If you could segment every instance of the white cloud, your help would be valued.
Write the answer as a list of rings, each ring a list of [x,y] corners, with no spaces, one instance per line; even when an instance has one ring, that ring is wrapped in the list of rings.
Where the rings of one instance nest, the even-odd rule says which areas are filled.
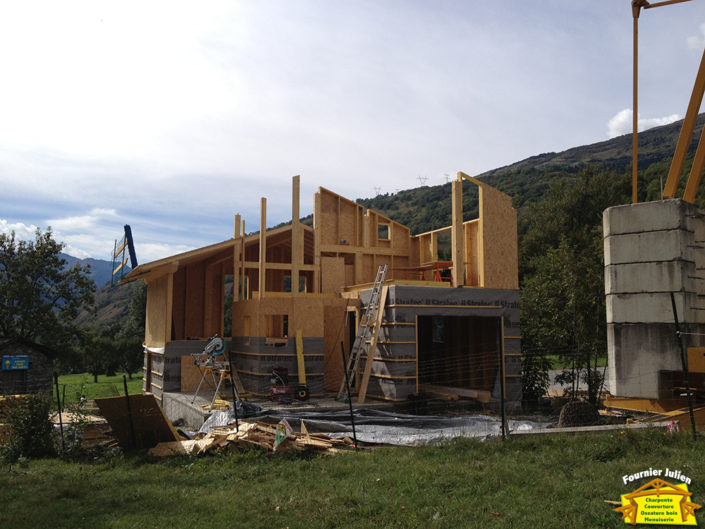
[[[687,38],[687,44],[689,48],[698,51],[702,50],[705,45],[705,22],[700,27],[700,35],[691,36]]]
[[[135,252],[139,263],[142,264],[192,250],[195,247],[179,244],[147,243],[141,244],[136,242],[135,247]]]
[[[611,138],[626,134],[631,133],[633,129],[633,114],[631,109],[624,109],[619,112],[609,120],[607,125],[608,129],[607,136]],[[655,127],[669,124],[683,118],[676,113],[667,116],[658,118],[638,118],[638,131],[640,132]]]
[[[4,219],[0,219],[0,233],[8,235],[14,231],[17,240],[34,240],[37,226],[24,224],[25,223],[19,222],[11,223]]]

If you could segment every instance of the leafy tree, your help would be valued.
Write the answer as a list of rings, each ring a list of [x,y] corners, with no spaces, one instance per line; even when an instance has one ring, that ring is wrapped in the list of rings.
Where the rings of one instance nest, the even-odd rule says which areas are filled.
[[[522,280],[522,336],[524,387],[528,397],[540,393],[548,386],[548,356],[559,356],[570,368],[561,381],[570,384],[570,391],[574,397],[581,377],[587,384],[589,401],[596,403],[603,377],[599,364],[606,355],[606,335],[602,228],[602,212],[608,207],[628,201],[629,187],[627,177],[596,169],[587,169],[574,178],[566,179],[551,188],[543,200],[525,210],[520,227],[520,273]]]
[[[53,240],[50,227],[46,232],[36,231],[34,241],[17,241],[13,231],[10,235],[0,234],[0,338],[18,337],[63,349],[79,334],[74,320],[80,308],[92,304],[95,285],[88,275],[89,267],[66,267],[66,261],[59,256],[64,245]]]
[[[136,286],[132,294],[129,305],[129,311],[126,323],[117,335],[120,365],[127,374],[130,379],[134,373],[138,372],[143,366],[143,345],[145,331],[147,291],[145,283],[140,281]]]

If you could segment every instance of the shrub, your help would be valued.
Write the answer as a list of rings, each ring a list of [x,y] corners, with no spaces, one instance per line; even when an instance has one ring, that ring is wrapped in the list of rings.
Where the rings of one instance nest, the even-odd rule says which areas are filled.
[[[6,402],[6,411],[4,420],[8,430],[6,440],[0,448],[0,454],[6,461],[15,462],[21,458],[34,458],[48,456],[55,454],[52,432],[53,428],[49,418],[49,414],[51,406],[51,393],[39,393],[18,397],[10,397]]]

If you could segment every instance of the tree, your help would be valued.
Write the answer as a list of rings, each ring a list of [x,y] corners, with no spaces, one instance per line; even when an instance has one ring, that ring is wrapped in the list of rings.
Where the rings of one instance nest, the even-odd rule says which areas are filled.
[[[13,231],[10,235],[0,234],[0,338],[21,338],[52,346],[60,350],[66,347],[78,334],[79,329],[73,321],[82,306],[92,306],[95,285],[88,276],[89,268],[78,266],[68,268],[65,261],[59,255],[64,245],[53,240],[50,227],[44,234],[37,228],[34,241],[17,241]]]
[[[595,405],[602,384],[603,372],[599,365],[606,355],[606,331],[602,227],[602,213],[607,207],[624,203],[628,200],[628,178],[594,168],[583,171],[576,177],[566,179],[551,188],[542,201],[524,210],[520,230],[520,273],[522,280],[522,339],[524,390],[529,398],[541,395],[548,385],[549,357],[558,357],[570,368],[562,377],[562,381],[570,385],[570,393],[575,396],[580,378],[587,383],[589,401]]]
[[[143,348],[143,344],[145,332],[147,291],[145,283],[141,281],[134,287],[129,305],[129,311],[126,323],[117,335],[120,360],[120,364],[123,370],[127,372],[129,378],[132,379],[132,374],[137,372],[142,368],[144,355]]]

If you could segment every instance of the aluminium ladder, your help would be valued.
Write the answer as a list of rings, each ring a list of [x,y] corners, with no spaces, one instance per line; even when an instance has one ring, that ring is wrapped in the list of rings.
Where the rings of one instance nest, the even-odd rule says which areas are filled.
[[[337,400],[342,400],[346,395],[350,398],[346,384],[346,380],[352,380],[357,371],[359,360],[363,352],[368,354],[367,360],[371,365],[372,359],[369,354],[375,352],[369,347],[372,341],[376,344],[376,340],[379,330],[379,326],[377,322],[380,305],[380,293],[387,273],[388,265],[384,264],[379,266],[372,290],[371,296],[364,313],[359,324],[356,338],[351,350],[346,369],[347,374],[343,377],[340,389],[338,393]]]

